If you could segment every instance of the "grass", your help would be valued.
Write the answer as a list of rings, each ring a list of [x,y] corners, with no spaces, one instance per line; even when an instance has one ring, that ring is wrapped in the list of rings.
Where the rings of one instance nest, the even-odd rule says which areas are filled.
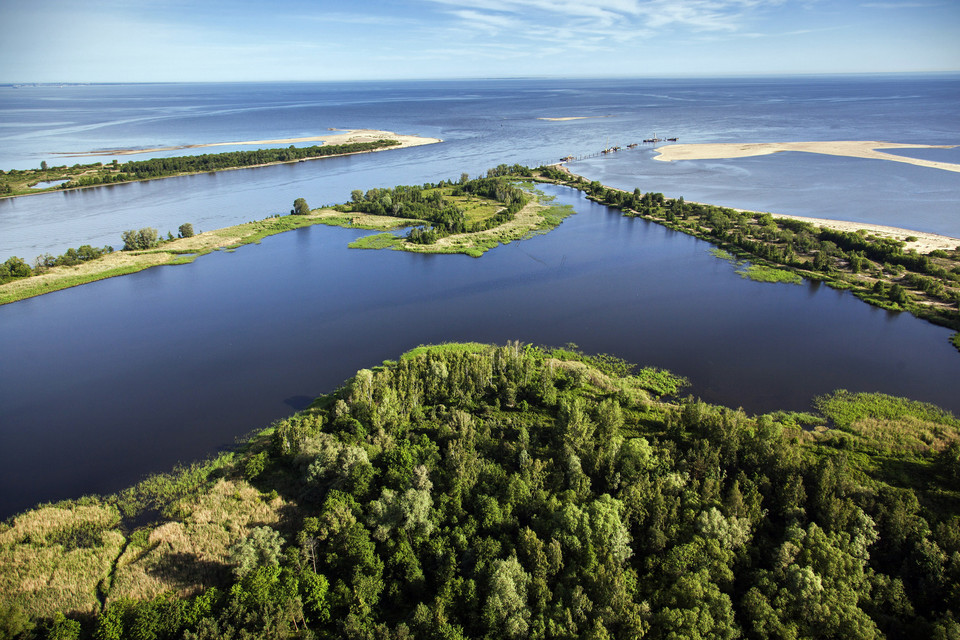
[[[395,248],[404,242],[404,239],[388,232],[372,235],[364,236],[350,243],[347,247],[355,249],[380,249]]]
[[[741,276],[757,282],[776,283],[783,283],[800,284],[803,280],[802,276],[792,271],[765,266],[751,264],[745,268],[735,271]]]
[[[736,256],[721,248],[715,247],[708,251],[716,257],[734,264],[737,268],[735,272],[745,278],[758,282],[801,284],[804,278],[793,271],[755,264],[750,264],[745,261],[738,260]]]
[[[163,242],[156,249],[130,252],[118,251],[73,267],[54,267],[46,273],[16,280],[0,285],[0,305],[109,278],[138,272],[155,266],[188,264],[197,258],[217,250],[230,250],[247,244],[258,243],[266,237],[324,222],[321,211],[304,216],[295,215],[273,216],[265,219],[198,234],[192,237]]]

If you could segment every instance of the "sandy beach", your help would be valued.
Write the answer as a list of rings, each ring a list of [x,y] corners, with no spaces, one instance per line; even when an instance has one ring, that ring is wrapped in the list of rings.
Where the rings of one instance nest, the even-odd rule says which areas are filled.
[[[137,149],[121,149],[81,152],[59,152],[55,155],[66,157],[129,155],[186,149],[226,146],[231,146],[293,144],[307,142],[321,142],[328,145],[369,142],[381,139],[398,140],[400,145],[389,148],[400,148],[417,146],[442,142],[441,139],[411,135],[397,134],[391,131],[363,129],[335,130],[325,135],[296,138],[207,143]]]
[[[894,143],[878,141],[816,141],[812,142],[736,143],[677,144],[657,148],[658,155],[653,159],[668,162],[682,160],[723,159],[748,157],[766,155],[787,151],[795,151],[827,155],[885,160],[956,172],[960,172],[960,164],[932,161],[884,153],[878,149],[927,149],[938,148],[945,149],[954,148],[958,145],[929,145]]]

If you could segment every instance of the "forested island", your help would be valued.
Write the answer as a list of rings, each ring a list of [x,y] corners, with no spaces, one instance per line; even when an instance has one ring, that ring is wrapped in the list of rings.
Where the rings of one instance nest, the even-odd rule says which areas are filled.
[[[617,358],[511,343],[501,346],[462,344],[422,347],[356,375],[335,392],[255,435],[241,448],[106,497],[91,496],[36,508],[0,524],[0,638],[384,638],[953,638],[960,634],[957,612],[960,570],[960,420],[931,405],[881,395],[838,392],[816,399],[814,413],[778,412],[757,416],[683,397],[684,380],[665,371],[634,368]]]
[[[374,151],[401,145],[400,141],[393,139],[380,139],[367,142],[353,142],[331,145],[314,145],[306,147],[266,148],[256,150],[181,156],[122,162],[82,164],[49,166],[45,160],[38,169],[0,171],[0,197],[9,197],[50,191],[80,188],[108,184],[113,184],[265,165]],[[44,188],[34,188],[41,183],[54,183]]]

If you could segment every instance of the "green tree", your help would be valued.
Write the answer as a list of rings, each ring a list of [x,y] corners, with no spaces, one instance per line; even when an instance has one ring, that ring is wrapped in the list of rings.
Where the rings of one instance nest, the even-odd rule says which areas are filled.
[[[193,227],[191,223],[185,223],[180,225],[178,231],[178,236],[181,238],[189,238],[195,235]]]
[[[294,202],[293,209],[291,210],[291,214],[298,215],[306,215],[310,213],[310,208],[305,199],[301,197],[302,198],[297,198]]]
[[[122,239],[124,243],[123,251],[144,250],[155,247],[158,243],[158,233],[155,228],[141,228],[139,231],[129,230],[122,233]]]
[[[239,577],[243,577],[258,567],[278,566],[282,541],[278,532],[267,526],[253,528],[247,538],[231,547],[230,552],[231,561],[235,564],[234,573]]]

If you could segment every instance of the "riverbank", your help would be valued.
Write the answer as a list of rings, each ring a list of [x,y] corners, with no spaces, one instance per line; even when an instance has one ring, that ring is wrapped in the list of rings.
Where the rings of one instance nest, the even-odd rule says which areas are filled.
[[[892,161],[955,172],[960,172],[960,164],[926,160],[884,153],[878,149],[951,149],[958,145],[932,145],[893,143],[878,141],[813,141],[809,142],[737,143],[677,144],[657,148],[655,160],[666,162],[686,160],[725,159],[759,156],[791,151],[828,155]]]
[[[217,250],[230,249],[257,242],[268,236],[321,223],[328,224],[317,211],[306,215],[291,215],[267,218],[263,220],[200,233],[192,237],[163,241],[157,248],[141,251],[117,251],[75,266],[53,267],[44,273],[11,281],[0,285],[0,305],[6,304],[109,278],[138,272],[155,266],[187,264],[199,257]]]

